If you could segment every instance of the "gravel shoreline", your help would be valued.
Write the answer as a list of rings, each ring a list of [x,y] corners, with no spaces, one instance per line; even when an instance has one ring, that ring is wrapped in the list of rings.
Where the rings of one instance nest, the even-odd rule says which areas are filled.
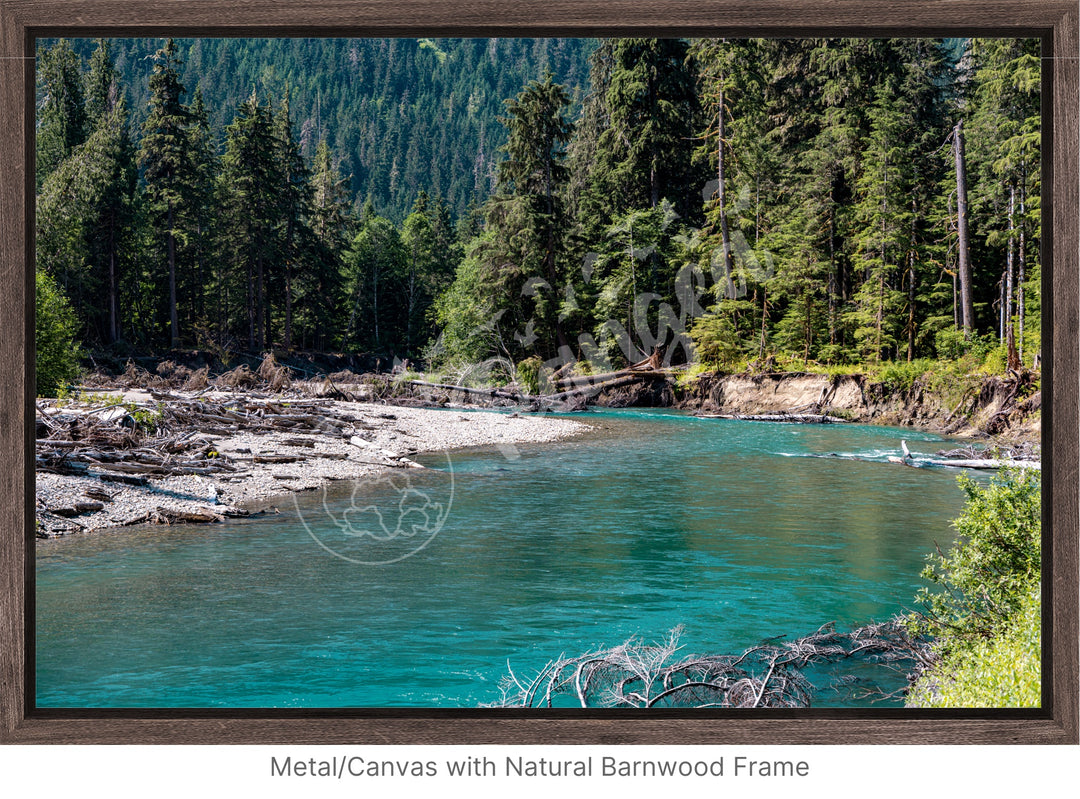
[[[333,481],[352,480],[397,469],[421,468],[409,455],[474,447],[550,442],[579,435],[591,429],[591,425],[574,420],[476,410],[469,408],[431,409],[333,400],[324,406],[323,413],[358,421],[344,430],[287,433],[240,430],[231,435],[204,433],[198,437],[211,443],[219,456],[238,468],[235,472],[150,477],[144,485],[124,485],[81,474],[58,474],[39,470],[36,476],[38,538],[47,538],[145,522],[180,520],[177,515],[192,514],[207,516],[207,521],[247,514],[250,508],[261,506],[274,499],[321,487]],[[297,456],[296,462],[256,462],[265,457],[282,461]],[[75,506],[87,509],[71,516]]]

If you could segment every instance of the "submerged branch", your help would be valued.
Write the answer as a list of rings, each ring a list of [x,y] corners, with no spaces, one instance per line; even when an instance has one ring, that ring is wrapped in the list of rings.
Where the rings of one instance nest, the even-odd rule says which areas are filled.
[[[745,650],[741,655],[691,656],[675,661],[681,628],[674,629],[666,641],[647,645],[635,637],[618,646],[570,658],[563,656],[546,664],[526,687],[508,667],[509,675],[499,683],[503,698],[489,706],[521,708],[551,706],[556,698],[584,707],[621,707],[644,708],[669,707],[784,708],[809,707],[816,690],[802,671],[809,666],[838,662],[851,658],[889,664],[908,664],[917,668],[925,659],[928,642],[910,635],[901,617],[888,622],[866,626],[846,633],[837,631],[831,622],[810,635],[785,643],[774,640]],[[843,676],[835,682],[842,686],[852,682]]]

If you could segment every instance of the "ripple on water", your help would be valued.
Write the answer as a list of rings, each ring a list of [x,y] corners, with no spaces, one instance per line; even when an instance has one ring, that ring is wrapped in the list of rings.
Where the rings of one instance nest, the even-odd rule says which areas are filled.
[[[308,494],[277,516],[211,527],[126,530],[55,542],[39,548],[37,587],[38,704],[43,707],[150,706],[470,706],[494,700],[508,660],[517,674],[528,674],[559,654],[572,655],[637,636],[652,642],[684,624],[683,652],[737,652],[773,635],[800,636],[831,620],[846,626],[885,619],[911,603],[925,555],[951,538],[950,523],[964,503],[953,474],[808,455],[846,454],[878,461],[899,450],[900,439],[931,452],[942,440],[908,431],[846,425],[802,426],[693,418],[673,412],[632,410],[588,415],[600,429],[579,440],[506,448],[424,456],[428,491],[444,490],[453,471],[453,504],[436,536],[417,554],[387,566],[366,566],[336,558],[314,542],[300,521],[301,514],[322,536],[342,535],[331,521],[352,503],[353,485]],[[390,514],[400,510],[400,496],[387,486],[364,497]]]

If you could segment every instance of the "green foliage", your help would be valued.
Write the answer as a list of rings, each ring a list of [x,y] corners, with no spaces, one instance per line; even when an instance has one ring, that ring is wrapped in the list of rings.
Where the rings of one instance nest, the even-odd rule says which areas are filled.
[[[928,631],[934,636],[946,636],[947,650],[974,640],[992,638],[1017,611],[1024,597],[1040,579],[1041,553],[1041,502],[1039,473],[1034,470],[1007,470],[983,487],[969,478],[961,477],[959,481],[968,498],[964,512],[954,523],[959,539],[950,552],[930,557],[922,576],[944,589],[936,594],[922,589],[918,599],[923,606]]]
[[[351,200],[359,196],[358,209],[369,196],[379,214],[400,225],[422,191],[444,198],[455,217],[465,213],[471,202],[482,203],[493,188],[498,149],[505,141],[505,131],[496,121],[504,109],[502,101],[549,68],[577,100],[587,82],[587,58],[597,45],[596,39],[482,39],[279,38],[273,39],[176,39],[181,60],[180,81],[190,89],[199,86],[205,98],[211,129],[221,131],[229,124],[236,109],[255,88],[261,98],[280,97],[290,88],[296,137],[305,158],[311,159],[323,138],[335,154]],[[113,39],[109,43],[140,125],[148,105],[147,72],[160,39]],[[86,59],[93,44],[88,40],[76,40],[73,48]]]
[[[136,173],[131,143],[128,134],[126,104],[120,98],[98,121],[88,138],[73,149],[44,181],[39,194],[37,212],[37,263],[39,268],[49,273],[63,289],[80,321],[80,336],[95,343],[111,343],[119,338],[122,279],[132,259],[131,253]]]
[[[891,391],[909,392],[917,380],[933,369],[934,364],[927,360],[919,360],[908,362],[901,361],[884,363],[876,378]]]
[[[936,661],[919,677],[908,696],[909,707],[972,707],[1039,706],[1040,697],[1040,643],[1041,494],[1039,473],[1033,470],[1005,470],[984,487],[963,476],[959,483],[969,498],[962,515],[954,522],[959,538],[949,552],[931,557],[922,576],[943,589],[935,593],[923,588],[917,598],[924,611],[912,619],[921,632],[932,636]]]
[[[346,348],[359,348],[380,354],[405,353],[407,316],[406,311],[409,255],[399,232],[390,221],[373,213],[367,215],[344,258],[347,295],[349,299],[349,317],[342,342]]]
[[[603,62],[608,73],[601,79],[606,87],[604,101],[607,125],[599,134],[590,182],[590,191],[604,199],[596,205],[601,226],[614,216],[632,209],[655,208],[666,197],[683,216],[700,210],[692,199],[699,196],[701,182],[693,180],[691,166],[692,138],[698,123],[699,104],[695,86],[695,62],[688,58],[688,43],[677,39],[629,38],[603,42],[607,57]]]
[[[39,396],[57,396],[64,386],[78,377],[81,348],[76,337],[77,323],[71,306],[53,279],[39,269],[36,274],[36,306],[35,329],[36,351],[36,391]]]
[[[518,363],[516,369],[518,379],[521,384],[528,393],[535,395],[540,392],[541,373],[543,365],[542,360],[537,356],[533,356]]]
[[[87,133],[87,117],[84,101],[81,61],[68,40],[61,40],[42,52],[38,72],[38,98],[39,118],[36,139],[36,170],[37,184],[39,189],[47,176],[85,140]]]
[[[925,357],[959,359],[954,373],[1001,370],[996,302],[1013,263],[1011,319],[1025,366],[1034,362],[1039,346],[1039,65],[1035,40],[973,40],[959,65],[946,58],[941,44],[925,39],[682,40],[634,38],[593,42],[549,40],[207,40],[59,42],[43,49],[39,85],[39,262],[69,296],[88,344],[153,347],[195,343],[217,350],[338,347],[398,358],[426,352],[445,363],[540,357],[548,364],[587,361],[600,371],[663,350],[668,364],[698,358],[731,365],[747,357],[789,368],[843,370],[860,360],[876,366],[888,384],[909,388]],[[966,339],[955,330],[955,179],[945,139],[961,113],[970,132],[970,216],[977,334]],[[132,150],[139,151],[143,183],[136,189]],[[186,105],[184,86],[200,86]]]
[[[923,674],[907,698],[906,706],[918,708],[968,708],[1039,707],[1041,703],[1041,611],[1040,592],[1037,586],[1021,598],[1019,607],[998,636],[988,640],[980,640],[945,657]]]
[[[160,403],[153,408],[142,408],[134,409],[131,414],[135,423],[136,429],[148,434],[154,433],[164,418]]]
[[[479,362],[501,350],[498,323],[506,311],[497,309],[501,303],[498,281],[491,266],[490,253],[495,249],[494,234],[488,233],[470,243],[465,257],[457,269],[452,285],[436,299],[433,312],[440,335],[432,347],[427,360],[446,364]]]
[[[949,328],[938,331],[935,336],[935,347],[938,357],[951,360],[959,359],[963,355],[971,348],[971,341],[964,331],[954,328]]]
[[[717,369],[736,360],[740,354],[736,329],[731,319],[723,316],[707,315],[694,320],[689,334],[698,360]]]

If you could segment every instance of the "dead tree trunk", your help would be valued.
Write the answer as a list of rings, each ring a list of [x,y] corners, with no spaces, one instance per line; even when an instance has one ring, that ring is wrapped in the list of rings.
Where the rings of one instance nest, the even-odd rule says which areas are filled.
[[[717,206],[718,204],[725,286],[725,297],[734,298],[735,294],[733,279],[733,264],[732,251],[726,209],[725,174],[724,148],[725,132],[724,105],[724,80],[722,74],[718,84],[717,136],[718,175]]]
[[[964,120],[959,120],[953,130],[953,149],[955,165],[957,190],[957,218],[959,275],[961,302],[961,325],[967,337],[973,331],[974,320],[968,236],[968,218],[965,162],[962,125]]]

